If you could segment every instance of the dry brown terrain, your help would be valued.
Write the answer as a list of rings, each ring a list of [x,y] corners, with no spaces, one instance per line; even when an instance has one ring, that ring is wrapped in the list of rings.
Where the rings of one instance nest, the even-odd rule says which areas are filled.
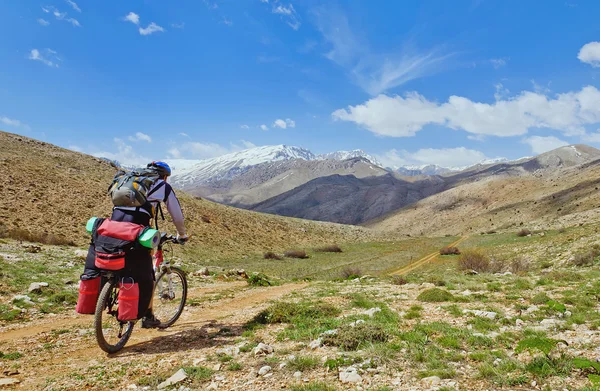
[[[0,169],[4,174],[0,176],[0,235],[18,237],[30,237],[36,241],[59,242],[73,242],[78,245],[83,245],[90,239],[83,227],[90,216],[108,216],[112,206],[106,192],[116,170],[109,162],[15,134],[0,132]],[[179,192],[188,228],[193,237],[187,251],[202,254],[210,253],[214,258],[240,255],[274,249],[281,250],[294,246],[358,240],[371,235],[362,228],[312,222],[261,214],[224,206]],[[164,223],[162,227],[173,231],[173,225]]]
[[[600,162],[593,161],[582,165],[554,170],[544,170],[520,177],[506,176],[489,176],[475,182],[467,183],[417,202],[383,218],[368,224],[369,227],[399,234],[452,235],[470,234],[497,230],[516,229],[521,227],[530,229],[555,228],[597,221],[600,216]]]

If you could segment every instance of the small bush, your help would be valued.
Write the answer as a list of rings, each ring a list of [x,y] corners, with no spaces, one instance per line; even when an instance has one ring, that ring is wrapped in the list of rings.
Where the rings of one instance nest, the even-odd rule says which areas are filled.
[[[273,283],[269,278],[268,276],[262,273],[254,273],[248,277],[248,284],[252,286],[269,286],[273,285]]]
[[[309,258],[308,253],[307,255],[306,251],[300,250],[289,250],[284,253],[284,256],[290,258],[305,259]]]
[[[283,257],[273,252],[269,252],[271,251],[264,253],[264,259],[282,260],[283,258]]]
[[[7,360],[17,360],[23,356],[21,353],[17,352],[10,353],[6,353],[0,352],[0,359]]]
[[[445,290],[437,288],[432,288],[434,289],[429,289],[422,292],[417,298],[417,300],[425,302],[442,302],[453,301],[454,297],[451,293]]]
[[[511,261],[509,265],[510,271],[514,274],[520,274],[528,272],[530,270],[530,266],[529,262],[524,259],[525,258],[517,257]]]
[[[342,270],[341,275],[343,279],[350,280],[362,277],[362,273],[361,269],[352,267],[347,267]]]
[[[394,275],[391,280],[391,283],[395,285],[406,285],[408,282],[408,280],[402,276],[396,275]]]
[[[459,255],[461,254],[460,250],[456,247],[445,247],[440,250],[440,254],[443,255]]]
[[[551,300],[549,296],[544,292],[541,292],[537,294],[530,300],[532,304],[539,305],[545,304],[549,302]]]
[[[577,254],[571,259],[571,263],[576,266],[589,266],[593,265],[596,259],[600,254],[600,246],[594,245],[591,249]]]
[[[311,356],[297,356],[287,362],[288,368],[294,371],[298,371],[302,372],[316,368],[320,365],[320,361],[318,358]]]
[[[318,252],[323,252],[338,253],[342,253],[343,251],[339,245],[335,244],[331,245],[330,245],[318,248],[318,249],[315,250]]]
[[[213,370],[205,367],[184,367],[181,369],[183,369],[189,378],[200,381],[209,380],[212,376],[214,372]]]
[[[490,272],[490,260],[488,256],[482,252],[477,250],[469,250],[464,252],[459,256],[458,265],[459,270],[473,270],[477,272]]]
[[[328,303],[316,302],[301,302],[297,303],[283,302],[278,302],[256,315],[250,323],[259,324],[293,323],[296,318],[306,318],[317,319],[338,316],[341,312],[338,308]]]
[[[346,325],[338,329],[338,334],[332,335],[328,335],[324,337],[323,342],[325,345],[334,346],[347,350],[357,350],[362,344],[367,343],[386,342],[389,338],[388,334],[381,326],[365,323],[364,323],[353,326]]]
[[[336,391],[336,388],[326,383],[320,382],[316,381],[318,382],[311,382],[306,384],[292,385],[290,388],[291,391]]]
[[[521,229],[517,234],[518,237],[525,237],[530,235],[533,233],[530,230],[526,229]]]

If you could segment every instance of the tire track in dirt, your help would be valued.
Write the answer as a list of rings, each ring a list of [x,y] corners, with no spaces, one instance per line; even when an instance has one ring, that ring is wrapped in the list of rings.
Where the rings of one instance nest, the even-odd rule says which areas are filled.
[[[439,250],[426,256],[415,262],[389,273],[391,275],[403,275],[415,270],[424,265],[432,261],[440,255]],[[456,241],[448,245],[447,247],[453,247],[457,246],[461,243],[468,239],[468,236],[464,236]]]
[[[93,317],[86,315],[64,315],[61,317],[58,316],[52,317],[47,316],[33,322],[27,324],[23,327],[5,330],[0,332],[0,342],[14,341],[19,339],[31,337],[39,334],[63,328],[70,328],[74,327],[89,328],[93,326]],[[205,294],[216,293],[233,288],[248,286],[245,281],[237,281],[232,283],[218,284],[203,287],[191,288],[189,294],[190,298],[201,296]]]

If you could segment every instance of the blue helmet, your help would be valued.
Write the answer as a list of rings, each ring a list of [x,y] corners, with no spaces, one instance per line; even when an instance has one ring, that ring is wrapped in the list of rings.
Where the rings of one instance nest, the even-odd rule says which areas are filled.
[[[171,174],[171,169],[167,163],[160,161],[156,161],[149,163],[146,168],[151,168],[155,170],[159,173],[160,176],[170,176]]]

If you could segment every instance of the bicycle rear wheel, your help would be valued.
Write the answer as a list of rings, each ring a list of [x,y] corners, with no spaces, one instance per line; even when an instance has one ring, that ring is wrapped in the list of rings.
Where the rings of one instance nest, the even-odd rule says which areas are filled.
[[[94,322],[96,337],[99,347],[104,351],[108,353],[116,353],[124,347],[130,337],[134,327],[134,322],[130,321],[120,321],[117,319],[118,309],[118,290],[116,281],[112,279],[104,285],[101,292],[96,306]]]
[[[154,315],[162,322],[159,327],[164,328],[168,327],[174,324],[180,316],[184,308],[187,296],[187,281],[184,271],[176,267],[170,267],[170,271],[164,270],[157,276],[154,293],[153,310]]]

